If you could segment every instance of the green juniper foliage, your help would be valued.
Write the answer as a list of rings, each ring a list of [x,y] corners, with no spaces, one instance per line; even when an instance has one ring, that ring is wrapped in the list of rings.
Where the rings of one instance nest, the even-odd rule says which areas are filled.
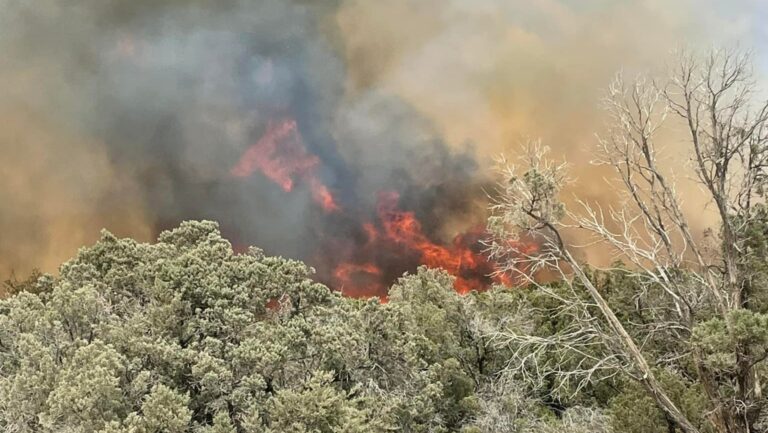
[[[489,341],[489,331],[503,324],[509,311],[521,303],[521,295],[499,289],[462,297],[454,292],[452,277],[439,270],[419,269],[416,274],[403,277],[392,289],[389,301],[346,299],[308,278],[311,270],[299,262],[264,255],[258,248],[237,256],[212,222],[185,222],[177,229],[162,233],[156,244],[145,244],[103,233],[101,240],[62,266],[59,277],[44,275],[0,303],[0,432],[388,432],[533,432],[547,426],[555,431],[582,431],[605,416],[593,412],[560,418],[530,391],[501,374],[509,354]]]

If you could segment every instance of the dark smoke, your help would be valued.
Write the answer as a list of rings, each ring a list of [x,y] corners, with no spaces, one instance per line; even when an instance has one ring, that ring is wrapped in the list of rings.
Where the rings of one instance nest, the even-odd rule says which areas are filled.
[[[131,2],[115,0],[97,2],[81,1],[65,6],[59,2],[5,2],[2,47],[12,49],[10,59],[0,69],[8,77],[26,66],[38,82],[9,95],[3,105],[23,104],[39,117],[73,133],[74,140],[58,143],[63,157],[45,163],[44,175],[73,170],[65,185],[79,204],[60,210],[87,215],[125,207],[134,209],[142,223],[126,226],[122,212],[76,222],[87,240],[103,226],[124,235],[151,236],[186,219],[212,219],[220,222],[223,231],[238,247],[254,244],[272,253],[322,264],[333,251],[323,251],[341,238],[349,245],[363,242],[360,222],[374,220],[377,192],[384,190],[399,191],[403,208],[415,211],[429,237],[446,241],[458,225],[481,222],[482,183],[471,149],[458,154],[448,149],[430,123],[396,96],[374,89],[344,98],[348,80],[343,59],[343,46],[332,17],[338,6],[336,1],[291,1]],[[288,194],[258,172],[243,180],[229,174],[244,151],[264,134],[270,120],[294,118],[307,149],[321,160],[319,177],[335,193],[344,212],[327,215],[313,203],[304,183]],[[0,240],[0,272],[40,265],[34,255],[50,252],[42,249],[22,255],[14,253],[16,246]],[[0,231],[24,230],[50,239],[66,235],[41,232],[52,216],[44,215],[37,219],[0,221]],[[394,257],[388,274],[402,273],[417,264],[412,258]],[[71,154],[102,154],[97,162],[67,158]],[[98,177],[77,176],[102,166],[108,167]],[[95,190],[91,197],[78,196],[85,189]],[[20,201],[16,195],[7,193],[6,202]],[[46,243],[30,238],[13,242]],[[92,143],[85,149],[79,141]]]

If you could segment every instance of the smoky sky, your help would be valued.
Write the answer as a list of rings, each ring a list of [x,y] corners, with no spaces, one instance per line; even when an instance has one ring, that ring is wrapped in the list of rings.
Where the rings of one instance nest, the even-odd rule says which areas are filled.
[[[8,81],[3,106],[28,113],[36,120],[19,128],[45,128],[52,136],[46,143],[22,144],[4,136],[2,151],[15,154],[56,152],[57,157],[44,160],[36,175],[55,178],[57,173],[67,173],[58,186],[41,179],[49,191],[38,191],[34,183],[2,191],[6,206],[20,205],[26,195],[51,203],[43,212],[26,203],[35,216],[3,212],[0,231],[17,235],[0,240],[3,271],[51,265],[40,256],[55,256],[91,239],[102,226],[122,234],[148,238],[187,219],[219,220],[225,235],[237,246],[256,245],[274,254],[311,260],[327,237],[359,238],[360,222],[374,218],[377,191],[400,191],[403,205],[418,214],[431,236],[440,236],[443,223],[476,215],[484,181],[478,174],[471,147],[458,151],[447,148],[428,120],[397,96],[374,88],[345,100],[347,77],[343,44],[332,16],[338,7],[337,1],[304,1],[132,2],[115,0],[102,2],[4,2],[2,46],[11,54],[0,67]],[[300,183],[288,194],[258,172],[244,179],[229,174],[244,151],[264,134],[270,122],[287,118],[295,119],[306,149],[320,159],[318,176],[335,194],[344,212],[329,217],[312,203],[307,185]],[[60,228],[49,230],[52,220],[67,220]],[[22,172],[27,157],[14,157]],[[72,137],[57,141],[62,130]],[[26,250],[17,249],[18,242],[30,245]]]
[[[670,51],[678,45],[709,46],[741,41],[760,47],[765,35],[759,20],[766,8],[754,0],[718,1],[526,0],[217,0],[72,0],[0,0],[0,278],[38,268],[49,271],[98,238],[100,228],[147,241],[186,218],[219,220],[224,234],[239,248],[255,244],[270,253],[309,260],[328,253],[329,238],[364,242],[359,223],[373,219],[379,191],[399,191],[401,208],[415,212],[430,239],[447,242],[458,232],[483,222],[485,193],[493,173],[488,162],[501,151],[513,156],[526,137],[538,137],[572,163],[573,193],[608,204],[615,198],[606,187],[604,174],[589,166],[591,144],[603,121],[598,107],[600,92],[619,68],[631,73],[655,69],[667,62]],[[289,194],[258,172],[241,179],[229,173],[242,154],[277,120],[294,119],[308,152],[320,158],[316,174],[336,196],[343,212],[326,214],[314,204],[307,182],[299,182]],[[703,205],[692,193],[687,205],[698,215]]]

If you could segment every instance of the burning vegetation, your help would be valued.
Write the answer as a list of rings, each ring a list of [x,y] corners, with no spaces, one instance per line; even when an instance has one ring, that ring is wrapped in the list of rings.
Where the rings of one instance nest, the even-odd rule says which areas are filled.
[[[286,193],[291,193],[298,183],[308,189],[315,206],[322,211],[321,219],[347,227],[349,232],[324,237],[318,250],[310,260],[317,263],[320,280],[350,296],[373,296],[386,297],[387,289],[397,277],[422,265],[444,269],[456,278],[454,287],[461,293],[487,288],[493,281],[502,282],[502,277],[494,277],[494,267],[483,254],[481,241],[484,231],[481,225],[455,235],[450,243],[445,243],[430,237],[413,211],[400,209],[400,194],[393,190],[383,190],[376,193],[375,214],[367,221],[360,212],[349,212],[339,205],[339,201],[318,175],[321,159],[307,150],[295,119],[289,118],[268,122],[262,136],[246,150],[229,172],[236,178],[248,178],[259,175],[277,185]]]

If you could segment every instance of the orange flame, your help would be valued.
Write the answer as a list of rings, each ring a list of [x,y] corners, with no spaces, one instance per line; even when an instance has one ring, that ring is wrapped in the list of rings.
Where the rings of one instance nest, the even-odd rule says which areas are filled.
[[[504,283],[510,282],[509,278],[501,276],[491,279],[494,268],[482,254],[471,248],[477,246],[481,230],[458,234],[450,245],[441,245],[433,241],[424,233],[423,228],[413,212],[400,210],[398,206],[399,196],[396,192],[384,192],[379,194],[377,210],[380,229],[371,223],[365,223],[362,227],[367,237],[367,243],[362,248],[363,252],[388,250],[405,255],[416,255],[420,264],[444,269],[456,278],[454,285],[456,290],[462,294],[474,290],[482,290],[493,280]],[[381,279],[383,272],[375,263],[364,261],[359,263],[345,262],[337,265],[333,274],[334,283],[348,293],[383,293],[385,286]]]
[[[315,176],[310,176],[309,183],[313,198],[326,212],[332,212],[340,210],[340,209],[335,199],[332,194],[324,184]]]
[[[318,177],[315,171],[320,162],[318,157],[308,153],[298,130],[296,121],[292,119],[285,119],[279,122],[270,122],[265,133],[255,144],[248,148],[237,163],[231,170],[231,174],[236,177],[248,177],[258,170],[271,180],[280,186],[286,192],[291,192],[298,177],[305,180],[310,188],[313,199],[318,204],[327,212],[338,211],[339,207],[333,195]]]
[[[469,279],[462,275],[467,272],[472,272],[486,264],[483,259],[464,244],[461,234],[457,236],[451,246],[437,245],[424,234],[420,223],[413,212],[398,210],[397,205],[399,194],[392,192],[380,194],[379,201],[379,214],[386,236],[391,240],[405,247],[421,253],[422,263],[430,267],[444,269],[456,277],[455,286],[460,293],[465,293],[482,288],[482,282],[476,279]]]

